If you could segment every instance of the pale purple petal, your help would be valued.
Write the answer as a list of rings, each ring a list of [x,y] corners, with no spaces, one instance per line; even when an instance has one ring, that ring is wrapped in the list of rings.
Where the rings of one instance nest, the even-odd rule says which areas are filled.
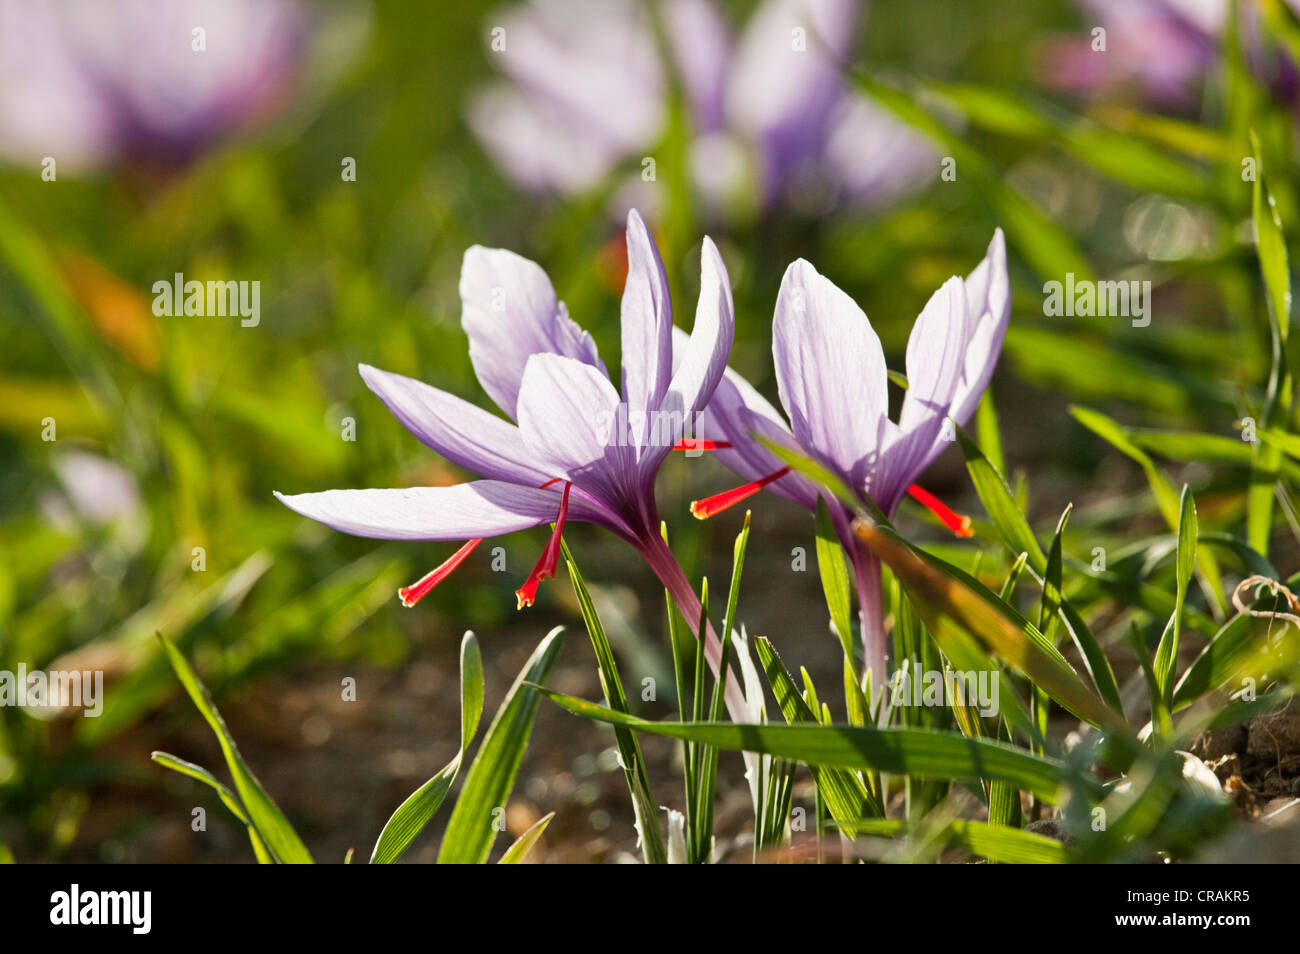
[[[538,104],[550,104],[569,119],[566,125],[583,131],[582,143],[623,153],[646,147],[658,134],[665,114],[665,80],[654,31],[642,5],[634,0],[551,0],[517,5],[495,19],[491,26],[501,26],[504,49],[493,49],[491,60],[517,83],[522,91]]]
[[[844,89],[838,68],[851,45],[858,6],[854,0],[768,0],[753,15],[738,45],[729,79],[726,104],[729,126],[756,143],[763,157],[765,193],[769,200],[799,177],[809,163],[817,160],[828,131],[831,114]]]
[[[998,359],[1010,316],[1010,290],[1003,233],[999,228],[990,243],[986,256],[964,281],[967,318],[960,375],[954,389],[948,415],[957,426],[964,426],[969,420],[989,384]],[[948,445],[941,428],[923,457],[913,465],[909,464],[912,474],[909,480],[913,482]]]
[[[533,456],[550,469],[552,477],[564,477],[588,492],[596,499],[617,510],[630,484],[633,457],[618,394],[605,376],[587,364],[555,354],[534,354],[525,368],[518,403],[520,429]]]
[[[461,273],[462,325],[470,341],[470,357],[482,387],[507,415],[515,417],[520,382],[527,360],[536,353],[555,353],[572,357],[605,372],[591,336],[570,319],[563,303],[557,301],[551,282],[539,265],[510,251],[473,246],[465,253]]]
[[[1107,45],[1104,53],[1093,50],[1091,35],[1063,38],[1045,45],[1041,64],[1049,82],[1060,88],[1093,93],[1100,87],[1136,83],[1149,100],[1164,106],[1186,108],[1197,102],[1195,90],[1212,68],[1218,55],[1219,38],[1229,6],[1226,0],[1086,0],[1081,5],[1087,8],[1088,26],[1105,28]]]
[[[634,424],[634,434],[637,446],[645,446],[649,431],[649,413],[661,405],[670,383],[672,372],[672,313],[667,278],[656,244],[638,213],[633,210],[628,213],[627,235],[628,272],[621,303],[622,377],[623,396]]]
[[[686,95],[692,107],[698,132],[710,132],[723,127],[725,80],[730,57],[730,38],[728,24],[713,0],[665,0],[660,8],[668,38]]]
[[[1006,259],[1005,240],[1001,229],[997,229],[990,243],[986,256],[966,280],[967,300],[970,328],[963,369],[954,397],[952,416],[956,423],[964,426],[971,416],[990,381],[1002,347],[1010,316],[1010,290]]]
[[[773,355],[781,401],[789,415],[795,436],[806,451],[837,467],[844,476],[852,478],[875,464],[881,430],[888,413],[887,371],[880,343],[865,314],[853,300],[801,258],[787,269],[778,297],[773,332]]]
[[[265,121],[281,109],[294,93],[309,32],[309,12],[295,0],[226,0],[197,12],[192,5],[141,0],[30,3],[24,0],[0,1],[0,150],[21,159],[49,155],[71,168],[127,159],[181,164],[219,139]],[[206,51],[197,54],[191,47],[191,30],[204,28]]]
[[[904,399],[898,427],[882,444],[880,460],[872,476],[870,492],[878,504],[889,513],[928,463],[928,455],[940,438],[943,423],[947,418],[963,365],[968,337],[967,296],[965,282],[954,276],[934,293],[913,326],[906,353],[906,367],[909,386]]]
[[[339,531],[362,537],[399,540],[462,540],[499,535],[536,526],[555,519],[560,496],[554,488],[541,490],[493,480],[482,480],[446,487],[339,490],[294,495],[274,494],[288,508]]]
[[[140,507],[139,486],[131,473],[109,458],[74,449],[52,457],[52,464],[70,504],[82,516],[96,523],[106,524],[119,519],[137,517]]]
[[[674,368],[669,391],[679,396],[686,412],[695,412],[705,406],[726,369],[734,338],[734,306],[729,274],[722,256],[711,238],[706,236],[702,242],[700,289],[694,325],[679,366]]]
[[[939,170],[939,155],[928,142],[892,114],[865,96],[849,94],[844,96],[835,110],[825,152],[829,173],[835,185],[848,200],[861,207],[872,208],[889,203],[923,187],[935,178]]]
[[[567,111],[551,102],[539,102],[508,81],[490,85],[470,95],[466,115],[468,124],[494,162],[515,182],[531,192],[570,195],[593,189],[623,158],[626,151],[616,144],[588,135],[588,130]]]
[[[758,435],[796,452],[802,453],[779,412],[743,377],[728,367],[701,416],[693,437],[701,440],[724,441],[733,446],[713,452],[712,456],[747,482],[759,480],[776,472],[787,465],[755,439]],[[796,473],[791,473],[768,485],[766,489],[808,507],[815,506],[817,494],[815,486]],[[675,328],[675,347],[683,351],[687,343],[687,334]]]
[[[425,444],[450,461],[480,476],[535,486],[551,477],[529,453],[518,427],[456,396],[411,378],[377,369],[363,364],[358,367],[364,381],[406,428]]]
[[[706,236],[701,252],[701,284],[694,328],[688,338],[679,328],[673,327],[673,374],[668,393],[652,419],[648,444],[643,450],[639,464],[643,480],[648,484],[675,443],[688,433],[695,437],[695,418],[710,399],[726,368],[734,336],[734,309],[729,279],[725,265],[714,243]]]

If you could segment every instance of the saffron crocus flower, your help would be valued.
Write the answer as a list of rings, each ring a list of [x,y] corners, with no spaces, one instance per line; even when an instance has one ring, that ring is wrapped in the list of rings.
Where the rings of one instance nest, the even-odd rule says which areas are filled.
[[[1122,87],[1134,87],[1151,106],[1178,111],[1196,108],[1204,80],[1215,72],[1232,5],[1230,0],[1075,0],[1084,13],[1085,35],[1054,39],[1043,51],[1042,70],[1049,82],[1062,89],[1089,94]],[[1253,73],[1280,101],[1294,102],[1297,94],[1297,74],[1294,62],[1278,51],[1269,52],[1254,4],[1241,4],[1240,24],[1246,58]],[[1097,49],[1098,38],[1091,31],[1099,27],[1105,30],[1105,49]],[[1285,0],[1294,13],[1300,13],[1300,0]]]
[[[1001,348],[1009,316],[1010,302],[1003,235],[997,230],[984,259],[967,278],[952,277],[932,296],[913,326],[906,353],[907,388],[898,422],[889,419],[887,368],[880,343],[864,312],[844,293],[803,259],[792,264],[784,276],[774,314],[773,349],[780,399],[791,424],[744,379],[728,368],[701,422],[700,436],[718,438],[718,458],[750,483],[691,505],[693,513],[703,520],[766,488],[815,512],[819,496],[825,499],[836,530],[852,566],[858,593],[866,664],[877,692],[884,686],[886,652],[880,563],[850,533],[852,510],[812,481],[789,468],[754,436],[783,445],[817,461],[891,517],[909,491],[960,535],[969,535],[968,523],[913,484],[945,447],[944,420],[965,425],[986,389]]]
[[[219,3],[143,0],[0,0],[0,151],[20,161],[38,161],[47,156],[70,169],[91,168],[121,160],[169,167],[183,164],[217,141],[269,119],[285,106],[296,89],[310,29],[307,11],[297,0],[223,0]]]
[[[734,333],[733,307],[727,270],[711,239],[703,239],[701,287],[693,332],[675,356],[668,284],[658,249],[638,213],[630,212],[627,225],[628,274],[621,303],[622,359],[621,393],[611,383],[591,337],[572,322],[541,267],[508,251],[473,247],[465,255],[461,274],[462,324],[470,340],[470,356],[481,385],[510,421],[417,380],[361,365],[365,383],[415,436],[443,457],[483,478],[448,487],[340,490],[277,497],[291,509],[343,532],[366,537],[402,540],[468,541],[444,564],[398,594],[411,607],[454,570],[482,539],[554,522],[554,529],[533,571],[517,591],[519,609],[533,602],[539,582],[556,572],[563,529],[568,520],[599,524],[635,546],[670,593],[693,630],[699,626],[700,601],[662,538],[653,489],[659,467],[707,403],[724,372]],[[717,673],[721,649],[712,630],[705,631],[706,655]],[[740,685],[728,680],[728,704],[743,716]]]
[[[573,194],[592,188],[622,164],[639,163],[656,148],[667,127],[669,92],[675,82],[683,91],[691,122],[690,165],[695,187],[707,205],[720,212],[730,207],[767,208],[815,197],[867,207],[882,204],[930,180],[938,159],[922,139],[868,98],[848,88],[842,78],[861,4],[856,0],[764,0],[736,36],[714,0],[667,0],[653,7],[633,0],[535,0],[509,7],[493,18],[492,58],[506,78],[479,91],[468,104],[469,125],[499,166],[521,186],[539,193]],[[661,56],[656,26],[666,40],[667,56]]]

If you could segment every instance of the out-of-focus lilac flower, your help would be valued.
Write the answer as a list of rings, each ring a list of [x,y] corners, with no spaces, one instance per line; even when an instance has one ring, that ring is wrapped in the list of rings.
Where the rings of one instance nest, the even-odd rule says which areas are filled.
[[[841,76],[859,11],[859,0],[764,0],[736,38],[713,0],[667,0],[657,5],[658,23],[638,0],[531,0],[508,9],[495,20],[493,59],[507,77],[474,95],[467,110],[470,126],[500,167],[524,188],[543,193],[573,194],[596,186],[620,164],[648,155],[666,130],[671,86],[679,83],[689,110],[692,135],[690,163],[695,187],[710,208],[723,210],[747,191],[749,207],[768,207],[818,193],[869,207],[929,181],[936,166],[933,153],[923,141],[869,99],[847,88]],[[666,41],[667,56],[660,56],[657,27]]]
[[[450,574],[481,539],[554,522],[556,527],[534,570],[517,592],[519,607],[532,604],[538,584],[556,571],[564,522],[569,519],[601,525],[634,545],[663,583],[694,630],[699,624],[700,602],[660,534],[653,484],[659,468],[707,403],[724,372],[733,339],[734,315],[727,269],[711,239],[703,239],[700,295],[694,329],[675,356],[668,284],[657,247],[637,212],[629,213],[627,231],[629,271],[622,300],[622,388],[615,390],[590,336],[571,320],[540,266],[510,252],[473,247],[466,254],[461,274],[462,324],[470,340],[470,356],[481,384],[510,422],[420,381],[362,365],[362,379],[417,438],[452,462],[484,478],[449,487],[338,490],[277,497],[289,508],[338,530],[363,537],[404,540],[470,540],[450,560],[399,595],[410,607]],[[717,672],[722,653],[711,628],[705,632],[706,654]],[[727,696],[736,714],[744,696],[733,679]]]
[[[44,500],[44,510],[51,520],[61,524],[80,518],[96,524],[107,525],[139,516],[141,505],[138,485],[130,473],[111,460],[85,451],[73,450],[56,455],[52,463],[63,492],[60,496],[51,495]]]
[[[170,166],[181,165],[215,142],[265,122],[283,108],[294,93],[309,32],[307,11],[298,0],[225,0],[202,3],[197,0],[0,0],[0,152],[21,162],[53,157],[62,168],[91,168],[121,160]]]
[[[1107,89],[1134,88],[1147,101],[1158,108],[1181,110],[1194,105],[1206,77],[1214,72],[1231,7],[1230,0],[1076,0],[1084,13],[1088,35],[1080,38],[1058,38],[1049,43],[1042,58],[1042,70],[1049,82],[1062,89],[1091,94]],[[1247,3],[1242,10],[1242,28],[1247,58],[1254,73],[1282,99],[1293,99],[1296,92],[1296,71],[1291,61],[1266,56],[1256,11]],[[1105,50],[1095,49],[1091,28],[1105,29]],[[1300,0],[1285,0],[1293,10],[1300,13]]]
[[[889,418],[887,371],[880,343],[864,312],[845,294],[803,259],[792,264],[786,272],[775,309],[773,349],[780,399],[791,424],[744,379],[728,368],[701,422],[700,437],[722,437],[719,459],[751,483],[692,505],[694,515],[704,519],[766,488],[815,512],[819,497],[823,498],[855,572],[866,659],[876,691],[884,685],[886,650],[879,562],[850,533],[851,510],[806,477],[793,471],[756,439],[756,435],[812,458],[891,517],[909,491],[959,533],[968,533],[965,523],[913,484],[945,447],[944,421],[966,424],[988,385],[1004,339],[1011,306],[1003,238],[998,229],[983,260],[967,278],[952,277],[931,298],[914,324],[905,355],[908,385],[897,424]]]

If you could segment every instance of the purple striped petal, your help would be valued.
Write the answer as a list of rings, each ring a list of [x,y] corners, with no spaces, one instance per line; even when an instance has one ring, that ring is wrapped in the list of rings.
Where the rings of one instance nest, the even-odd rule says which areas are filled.
[[[732,446],[714,452],[713,456],[747,482],[759,480],[783,468],[785,464],[755,439],[755,434],[802,453],[780,414],[746,379],[731,368],[727,368],[709,403],[702,413],[694,437],[704,440],[725,441]],[[807,507],[815,507],[817,493],[815,486],[798,474],[792,473],[768,485],[767,489]],[[675,329],[675,343],[678,349],[684,349],[688,340],[685,332]]]
[[[583,131],[582,142],[626,153],[651,144],[660,131],[665,113],[665,78],[654,29],[644,5],[636,0],[568,0],[514,5],[499,20],[506,44],[491,57],[534,102],[553,104],[573,128]]]
[[[672,372],[672,312],[666,273],[656,245],[636,209],[628,213],[627,236],[628,271],[621,304],[622,378],[623,394],[632,420],[641,423],[633,432],[638,446],[645,446],[649,431],[649,412],[661,407],[668,388]]]
[[[968,338],[967,291],[963,280],[954,276],[934,293],[913,326],[907,349],[906,366],[909,386],[904,398],[898,429],[892,429],[881,450],[881,457],[871,483],[871,493],[880,507],[890,512],[929,461],[928,455],[940,438],[962,370]]]
[[[358,367],[364,381],[406,428],[425,444],[455,464],[483,477],[520,483],[530,487],[544,482],[549,476],[528,450],[518,427],[460,398],[411,378],[377,369],[363,364]]]
[[[960,349],[959,375],[952,394],[948,416],[959,426],[964,426],[969,420],[988,385],[1000,353],[1010,314],[1010,293],[1003,233],[998,229],[990,243],[986,256],[964,281],[966,319],[964,336]],[[947,446],[940,420],[937,432],[929,441],[927,450],[917,459],[910,459],[894,475],[891,481],[895,504],[906,490],[907,484],[916,480]],[[887,447],[897,443],[899,436],[886,439]],[[909,385],[912,380],[909,343]]]
[[[852,42],[858,3],[854,0],[768,0],[753,14],[737,48],[728,87],[727,114],[730,126],[759,145],[764,163],[765,194],[769,200],[799,177],[805,164],[817,160],[828,131],[832,113],[844,90],[838,68]],[[802,48],[796,48],[795,30],[801,30]]]
[[[939,170],[939,156],[929,142],[883,107],[863,95],[845,95],[836,108],[825,150],[826,160],[832,177],[844,196],[859,207],[874,208],[890,203],[924,186],[936,177]]]
[[[730,40],[728,24],[712,0],[665,0],[661,9],[672,53],[680,74],[684,90],[691,105],[699,132],[709,132],[720,129],[724,122],[725,77],[730,57]]]
[[[569,356],[604,371],[591,336],[570,319],[563,303],[557,301],[551,282],[539,265],[510,251],[473,246],[464,256],[460,279],[462,306],[462,325],[470,341],[470,357],[482,386],[502,410],[514,419],[520,383],[527,360],[536,353],[555,353]]]
[[[970,330],[963,370],[954,398],[952,416],[959,425],[966,425],[988,385],[1000,354],[1010,316],[1010,293],[1004,236],[1001,229],[996,229],[985,257],[966,279],[969,322]]]
[[[694,328],[689,336],[673,326],[673,374],[668,392],[651,425],[648,445],[643,449],[639,459],[640,476],[644,484],[650,484],[663,460],[675,444],[688,433],[696,437],[696,416],[709,401],[726,368],[734,337],[734,308],[729,279],[725,264],[712,240],[705,237],[701,253],[701,283]]]
[[[787,269],[778,297],[773,332],[773,355],[781,401],[790,417],[795,437],[806,451],[835,466],[850,481],[875,464],[879,442],[888,411],[887,372],[880,342],[864,312],[843,292],[801,258]]]
[[[334,490],[294,495],[275,494],[280,501],[294,511],[341,532],[363,537],[398,540],[460,540],[495,536],[536,526],[555,519],[560,496],[555,488],[533,489],[499,481],[481,480],[448,487],[419,487],[399,489]]]
[[[511,81],[500,81],[472,93],[467,103],[466,118],[469,126],[493,160],[514,182],[535,193],[569,195],[583,192],[596,186],[624,156],[624,148],[594,135],[570,113],[554,103],[527,94]]]
[[[520,428],[534,458],[543,461],[553,477],[564,477],[616,511],[630,485],[632,452],[627,440],[617,392],[607,378],[588,365],[560,355],[538,353],[529,360],[523,376],[518,404]]]

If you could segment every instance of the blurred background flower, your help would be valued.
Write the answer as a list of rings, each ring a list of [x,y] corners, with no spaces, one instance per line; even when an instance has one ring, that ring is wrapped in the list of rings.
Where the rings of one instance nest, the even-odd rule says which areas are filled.
[[[1042,69],[1047,80],[1059,88],[1077,93],[1119,95],[1130,93],[1156,107],[1186,112],[1200,105],[1206,82],[1221,65],[1222,42],[1234,7],[1232,0],[1076,0],[1089,27],[1104,29],[1104,48],[1099,48],[1095,35],[1063,37],[1045,46]],[[1263,37],[1256,4],[1236,4],[1247,60],[1258,78],[1282,101],[1292,102],[1299,88],[1295,62],[1281,52],[1275,39]],[[1299,0],[1283,0],[1294,10],[1300,10]]]
[[[525,188],[542,193],[574,194],[592,189],[621,166],[644,173],[673,123],[684,123],[692,186],[711,212],[741,212],[787,205],[811,211],[881,205],[928,182],[938,170],[934,152],[918,136],[863,95],[850,89],[843,76],[864,5],[852,0],[764,0],[736,31],[715,0],[668,0],[652,7],[630,0],[535,0],[503,9],[489,21],[490,59],[505,78],[476,91],[468,104],[469,125],[507,175]],[[676,94],[681,93],[686,116],[674,116]],[[626,203],[650,190],[636,189],[621,198]]]
[[[38,162],[49,155],[68,170],[94,168],[123,160],[166,167],[184,164],[218,141],[263,126],[283,110],[298,91],[314,17],[299,0],[225,0],[219,3],[143,0],[0,0],[0,151],[15,161]]]
[[[132,520],[139,517],[140,499],[138,486],[130,473],[109,459],[83,451],[69,450],[58,454],[52,462],[63,490],[62,496],[49,495],[44,502],[45,512],[53,522],[66,523],[78,517],[101,524]]]

